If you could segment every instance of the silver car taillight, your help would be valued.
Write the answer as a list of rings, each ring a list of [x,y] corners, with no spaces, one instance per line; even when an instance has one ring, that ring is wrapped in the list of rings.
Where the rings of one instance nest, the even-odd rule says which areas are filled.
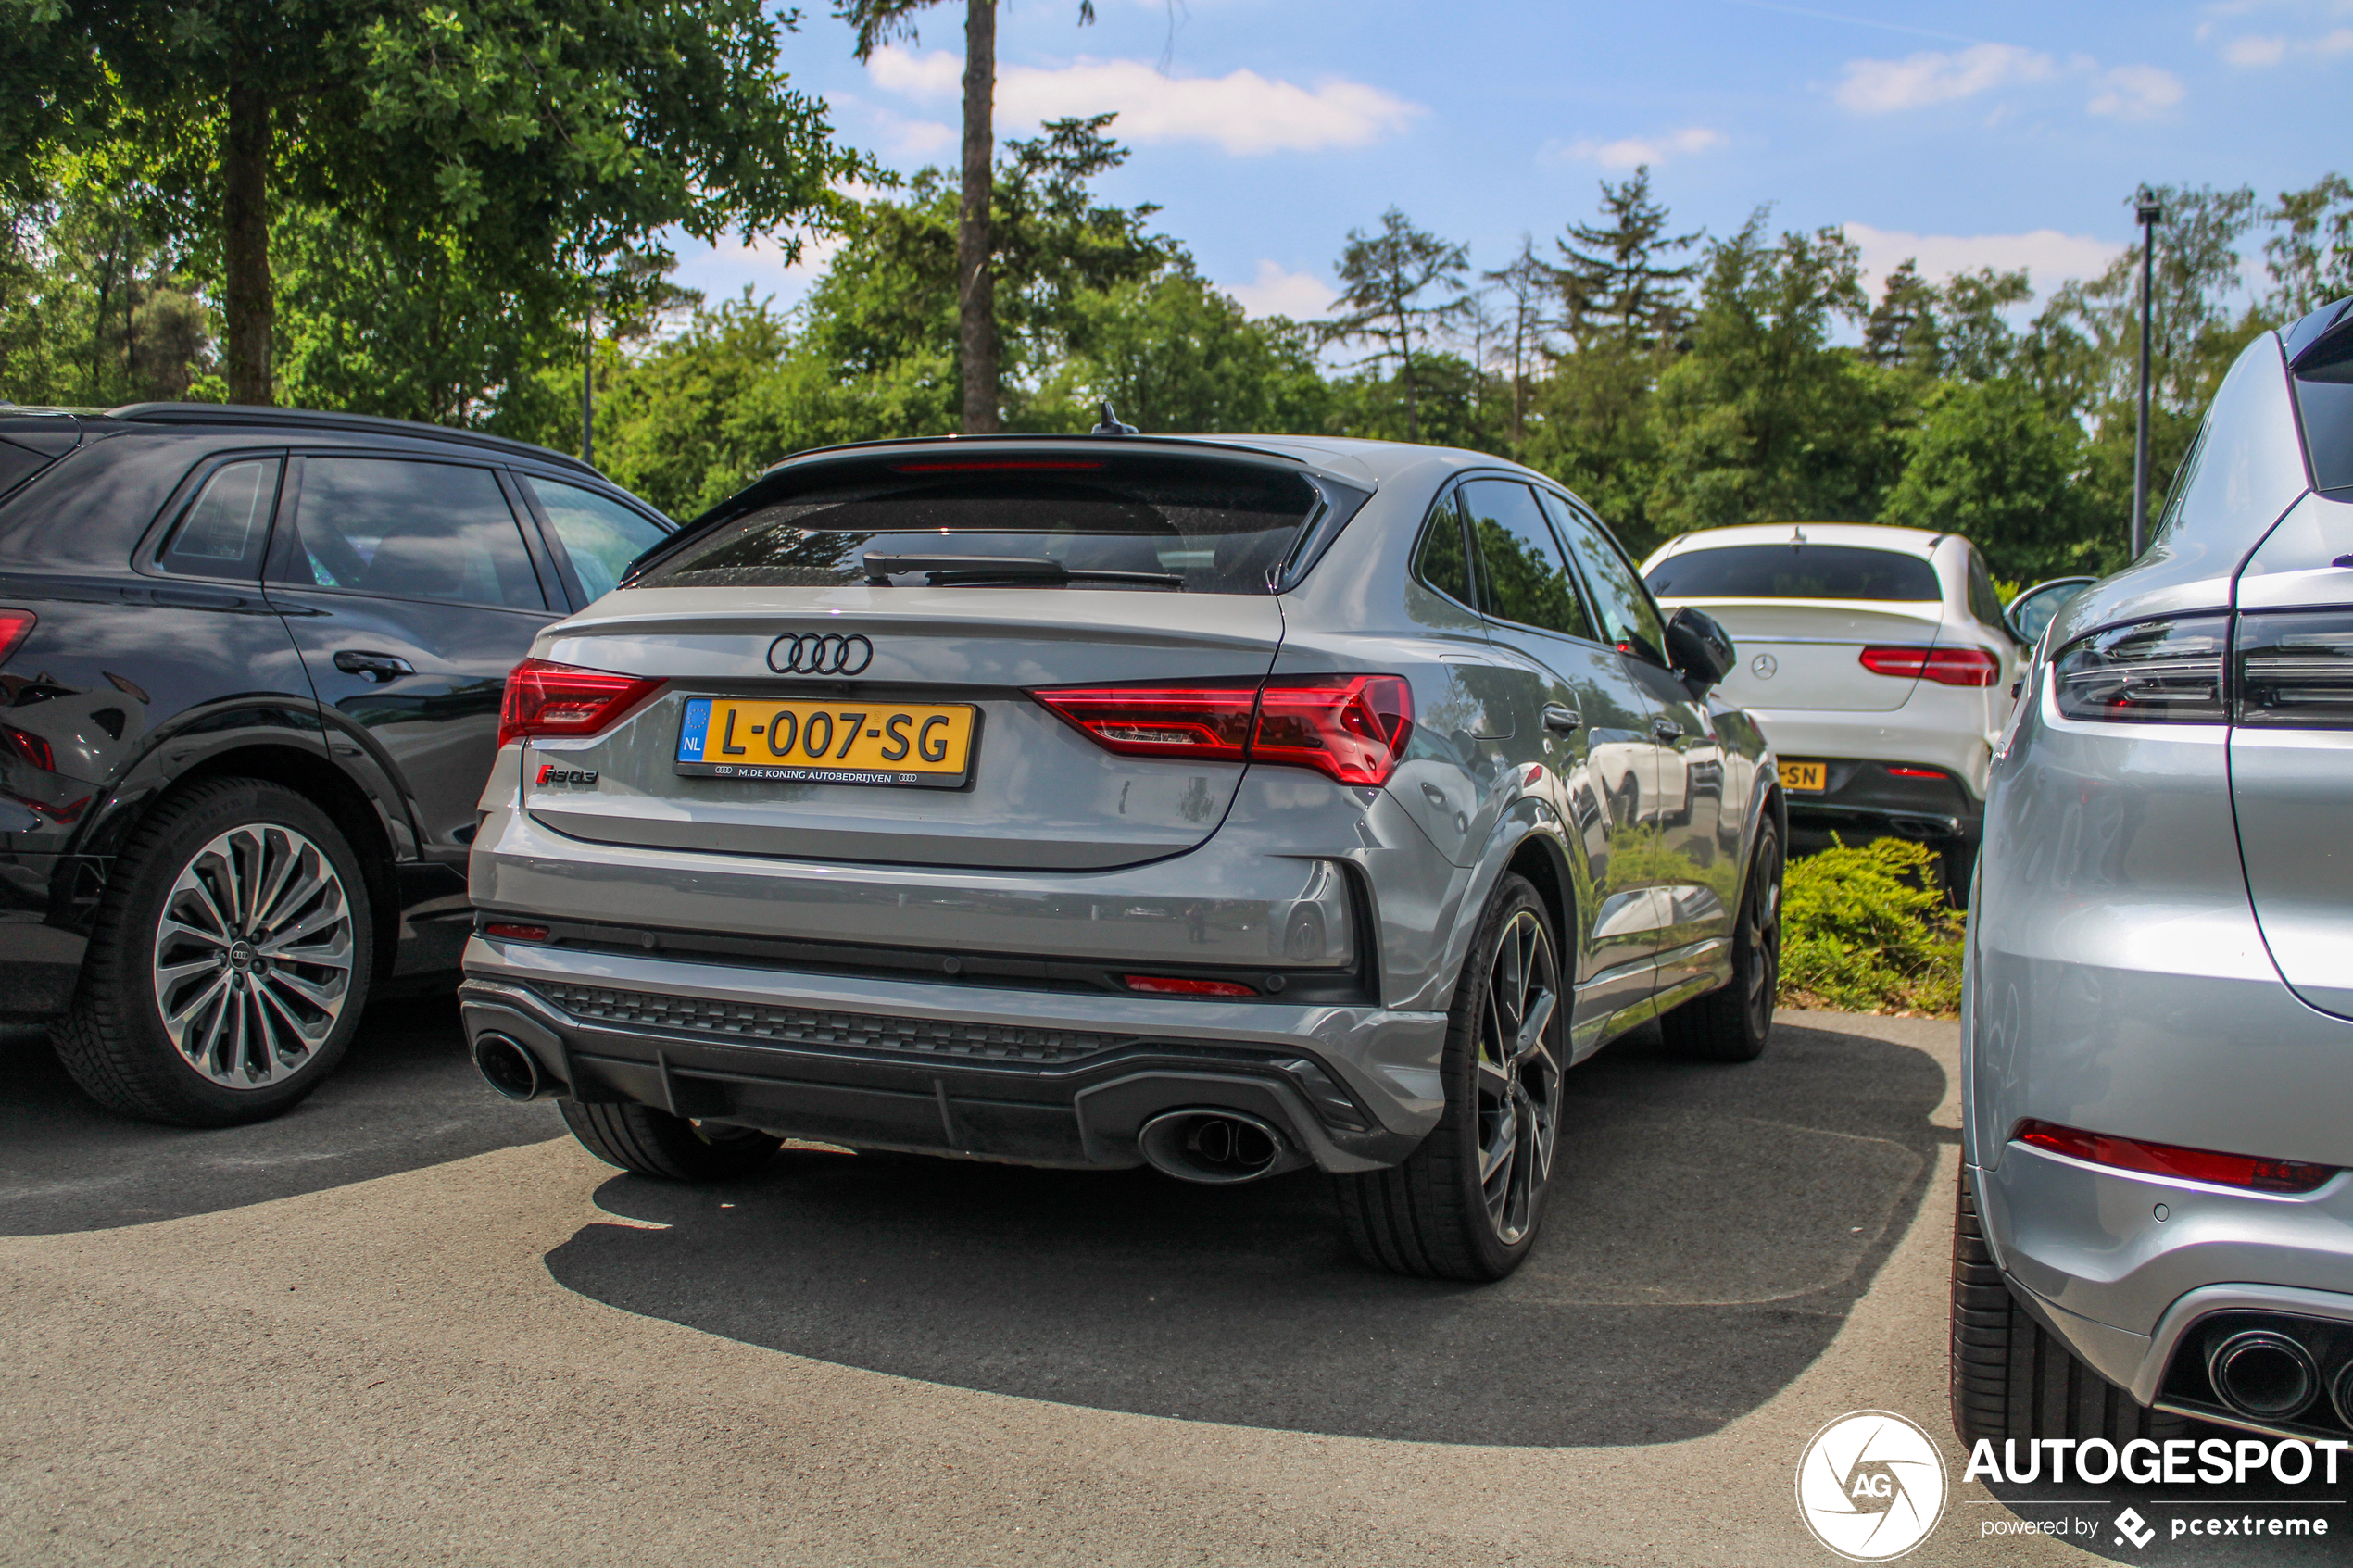
[[[2240,622],[2236,652],[2239,674],[2237,719],[2241,724],[2276,728],[2353,728],[2353,612],[2293,612],[2243,615]]]
[[[2230,716],[2224,691],[2230,621],[2225,615],[2158,619],[2108,629],[2074,641],[2054,657],[2051,672],[2055,700],[2061,714],[2071,719],[2137,722],[2223,723]]]

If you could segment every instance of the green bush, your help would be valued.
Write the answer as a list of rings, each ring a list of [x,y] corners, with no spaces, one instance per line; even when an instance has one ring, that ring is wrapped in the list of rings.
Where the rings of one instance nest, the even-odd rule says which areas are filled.
[[[1917,843],[1884,837],[1859,847],[1833,839],[1833,847],[1787,865],[1782,907],[1783,941],[1780,999],[1785,1005],[1869,1012],[1947,1016],[1957,1014],[1960,998],[1962,916],[1948,908],[1938,879],[1935,853]]]

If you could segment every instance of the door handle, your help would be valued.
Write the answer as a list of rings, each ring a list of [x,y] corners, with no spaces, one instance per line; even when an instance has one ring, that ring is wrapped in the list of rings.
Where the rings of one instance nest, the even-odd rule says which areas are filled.
[[[333,662],[337,670],[348,674],[363,675],[380,684],[415,673],[413,666],[396,656],[371,651],[347,649],[334,653]]]
[[[1654,737],[1662,742],[1671,742],[1680,737],[1684,733],[1683,727],[1674,720],[1662,717],[1654,719],[1651,725]]]
[[[1543,711],[1543,721],[1545,729],[1563,734],[1572,734],[1582,726],[1581,715],[1575,709],[1558,703],[1547,704]]]

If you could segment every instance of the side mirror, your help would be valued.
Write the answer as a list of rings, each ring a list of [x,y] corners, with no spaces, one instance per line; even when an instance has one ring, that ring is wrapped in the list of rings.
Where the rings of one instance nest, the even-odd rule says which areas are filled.
[[[1711,616],[1687,606],[1675,611],[1665,629],[1668,662],[1697,696],[1722,681],[1734,666],[1737,652],[1733,641]]]
[[[2030,647],[2038,644],[2044,632],[2063,607],[2097,580],[2085,575],[2051,580],[2030,587],[2012,600],[2004,616],[2007,631],[2022,645]]]

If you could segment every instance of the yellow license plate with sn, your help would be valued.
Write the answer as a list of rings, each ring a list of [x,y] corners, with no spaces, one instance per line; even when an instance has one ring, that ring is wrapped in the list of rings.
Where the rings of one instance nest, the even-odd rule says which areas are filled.
[[[1826,764],[1819,762],[1785,762],[1779,764],[1780,780],[1784,788],[1792,791],[1822,792],[1826,790]]]
[[[696,696],[686,701],[674,768],[681,775],[759,781],[819,783],[943,788],[960,787],[969,780],[978,725],[978,710],[971,705],[927,705],[863,701],[822,702]]]

